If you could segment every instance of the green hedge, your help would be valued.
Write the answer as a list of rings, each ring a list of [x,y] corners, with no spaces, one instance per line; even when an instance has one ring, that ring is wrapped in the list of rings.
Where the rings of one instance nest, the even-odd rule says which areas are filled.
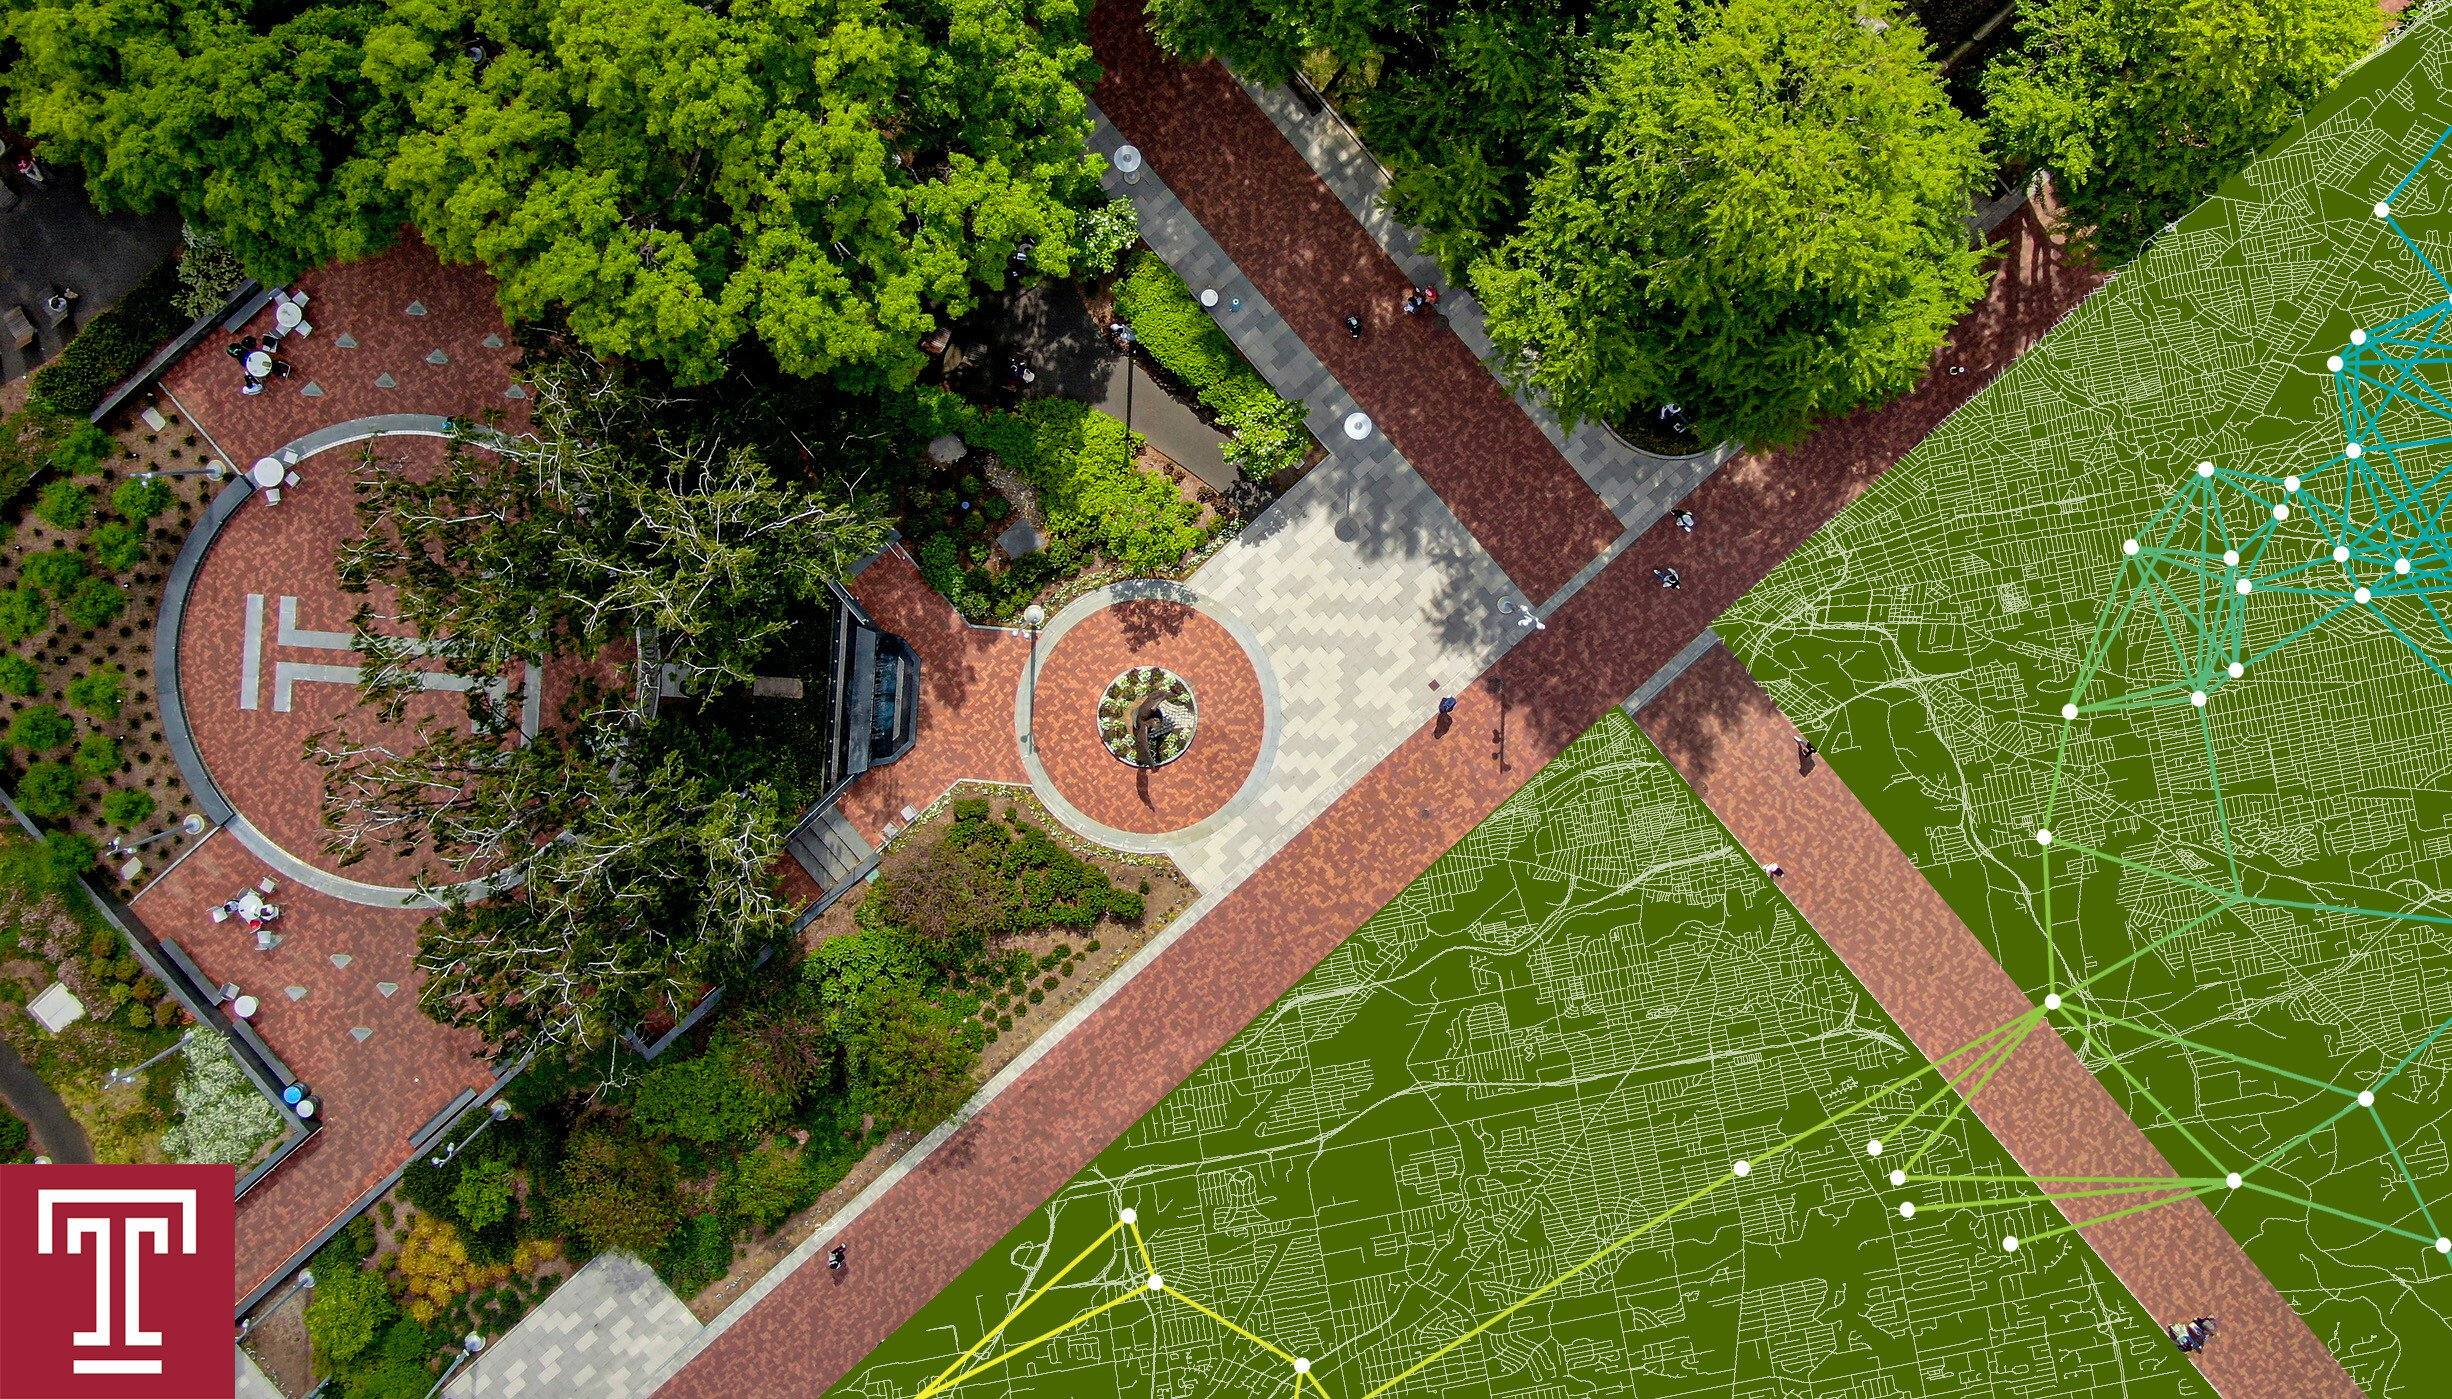
[[[1280,398],[1243,358],[1194,297],[1185,283],[1154,254],[1143,252],[1116,291],[1117,311],[1132,325],[1137,339],[1168,371],[1192,387],[1233,435],[1222,454],[1248,476],[1261,480],[1282,469],[1299,465],[1313,445],[1304,424],[1304,405]]]
[[[61,415],[89,415],[111,389],[137,371],[163,343],[169,340],[191,323],[178,307],[180,285],[173,260],[165,259],[115,306],[90,320],[53,361],[32,375],[29,403]]]

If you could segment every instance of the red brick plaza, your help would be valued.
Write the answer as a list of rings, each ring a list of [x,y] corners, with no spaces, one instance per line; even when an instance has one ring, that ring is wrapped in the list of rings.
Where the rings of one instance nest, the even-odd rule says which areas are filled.
[[[207,340],[170,371],[162,384],[176,408],[238,472],[288,447],[300,452],[278,505],[259,494],[237,503],[197,566],[173,635],[157,635],[157,675],[174,676],[197,757],[248,830],[220,829],[140,894],[132,908],[154,935],[179,942],[208,977],[256,998],[255,1029],[319,1104],[322,1131],[239,1201],[236,1298],[258,1290],[409,1158],[411,1136],[464,1093],[493,1083],[474,1036],[435,1025],[418,1010],[415,935],[428,910],[381,891],[410,885],[421,870],[384,854],[345,868],[326,852],[318,805],[322,774],[300,751],[308,734],[334,729],[378,736],[344,677],[361,659],[346,644],[358,599],[333,584],[333,551],[356,530],[351,483],[366,448],[413,469],[440,459],[436,436],[394,436],[315,447],[318,440],[447,417],[477,418],[494,409],[524,423],[523,400],[509,395],[514,354],[483,274],[443,267],[415,240],[379,259],[310,273],[298,283],[311,333],[286,339],[278,353],[294,371],[249,397],[223,340],[268,330],[276,313],[269,305],[241,330]],[[213,923],[210,910],[270,878],[278,944],[262,952],[239,920]],[[460,696],[432,691],[412,702],[411,716],[466,719]]]

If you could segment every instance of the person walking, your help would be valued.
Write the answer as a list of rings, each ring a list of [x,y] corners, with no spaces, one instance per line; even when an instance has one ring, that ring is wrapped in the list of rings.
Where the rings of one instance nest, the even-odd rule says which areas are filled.
[[[830,1271],[840,1273],[846,1268],[846,1247],[838,1243],[829,1250],[827,1266]]]
[[[1817,755],[1819,749],[1808,739],[1800,735],[1795,738],[1800,759],[1809,759]]]
[[[1438,713],[1442,716],[1452,715],[1458,704],[1457,698],[1451,695],[1442,698],[1438,704]]]
[[[1682,589],[1682,576],[1676,569],[1669,567],[1657,567],[1651,571],[1661,587],[1668,589]]]
[[[1349,315],[1343,319],[1343,323],[1350,337],[1357,340],[1363,337],[1364,329],[1364,323],[1358,315]]]
[[[1691,511],[1681,508],[1673,511],[1671,517],[1676,526],[1685,533],[1691,535],[1696,529],[1696,518]]]
[[[1785,872],[1784,867],[1776,862],[1763,862],[1761,866],[1764,872],[1775,880],[1784,879]]]

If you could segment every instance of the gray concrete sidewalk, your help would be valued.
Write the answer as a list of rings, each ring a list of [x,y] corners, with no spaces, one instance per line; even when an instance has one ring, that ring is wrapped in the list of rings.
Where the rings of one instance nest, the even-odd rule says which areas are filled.
[[[167,207],[145,214],[102,214],[87,198],[80,170],[45,164],[46,184],[38,187],[10,172],[4,178],[20,200],[0,215],[0,306],[19,305],[37,330],[37,344],[23,351],[0,336],[0,383],[14,380],[57,355],[68,337],[64,327],[54,325],[43,304],[55,286],[67,285],[81,293],[68,315],[79,326],[116,302],[179,243],[180,219]]]

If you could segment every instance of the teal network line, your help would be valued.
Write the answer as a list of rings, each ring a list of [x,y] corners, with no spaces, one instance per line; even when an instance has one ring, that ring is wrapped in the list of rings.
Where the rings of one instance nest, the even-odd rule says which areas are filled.
[[[2085,1199],[2099,1210],[2023,1243],[2183,1201],[2249,1190],[2416,1244],[2439,1258],[2452,1257],[2452,1244],[2380,1110],[2396,1081],[2452,1027],[2449,1015],[2385,1073],[2347,1084],[2296,1072],[2089,1005],[2088,993],[2103,980],[2224,915],[2258,907],[2351,919],[2447,924],[2445,915],[2274,897],[2251,890],[2243,879],[2208,710],[2258,666],[2317,631],[2350,624],[2379,628],[2452,687],[2452,527],[2452,284],[2395,216],[2393,205],[2452,139],[2448,127],[2372,211],[2444,294],[2430,306],[2356,331],[2325,361],[2339,410],[2339,448],[2280,476],[2211,460],[2197,461],[2154,515],[2120,544],[2116,577],[2068,689],[2037,841],[2047,994],[2029,1018],[2003,1026],[1946,1067],[1957,1100],[1943,1111],[1939,1092],[1911,1108],[1885,1137],[1917,1143],[1890,1176],[1892,1186],[2026,1185],[2026,1193],[1925,1202],[1927,1212]],[[1917,1174],[1923,1155],[2044,1020],[2065,1024],[2124,1081],[2145,1120],[2170,1126],[2203,1164],[2168,1177],[2120,1179]],[[2182,710],[2205,757],[2212,818],[2225,858],[2219,870],[2182,875],[2054,835],[2051,829],[2079,726],[2093,719]],[[2205,1141],[2110,1049],[2114,1035],[2217,1061],[2332,1110],[2309,1128],[2254,1156]],[[2053,910],[2055,855],[2064,870],[2079,860],[2206,897],[2211,908],[2090,974],[2057,941]],[[2354,1118],[2371,1128],[2424,1233],[2272,1184],[2292,1154]],[[2141,650],[2153,669],[2112,664]]]

